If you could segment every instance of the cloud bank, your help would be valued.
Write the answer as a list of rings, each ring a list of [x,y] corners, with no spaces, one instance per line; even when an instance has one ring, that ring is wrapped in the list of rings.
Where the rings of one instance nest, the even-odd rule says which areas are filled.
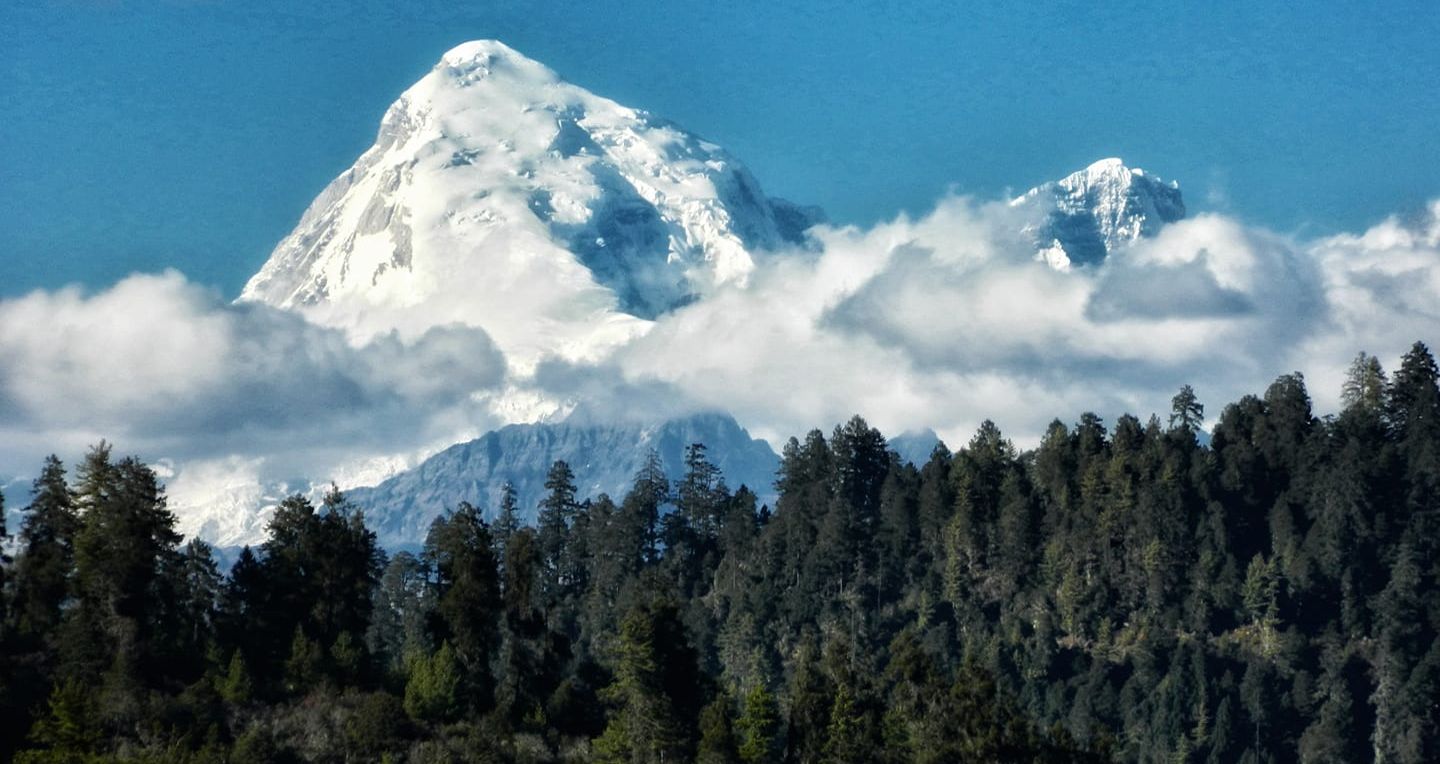
[[[161,465],[186,529],[222,541],[254,535],[264,520],[255,510],[284,491],[334,479],[343,485],[370,484],[429,452],[503,423],[573,406],[590,418],[644,418],[721,408],[772,442],[861,413],[889,434],[931,426],[952,443],[963,443],[983,419],[993,419],[1021,443],[1033,442],[1053,417],[1072,422],[1081,412],[1162,414],[1177,387],[1191,383],[1212,411],[1290,371],[1303,371],[1320,411],[1335,410],[1345,367],[1361,349],[1393,364],[1414,340],[1440,341],[1440,200],[1410,219],[1390,218],[1364,232],[1303,241],[1211,214],[1172,224],[1093,267],[1059,273],[1039,261],[1015,211],[1006,204],[951,196],[929,213],[867,228],[816,228],[816,247],[767,257],[746,287],[728,287],[663,317],[598,364],[544,361],[531,372],[514,370],[480,327],[437,328],[409,342],[390,334],[354,347],[342,333],[257,304],[233,304],[175,272],[132,276],[97,294],[70,288],[0,301],[0,477],[32,474],[45,452],[77,455],[102,436]]]
[[[478,395],[498,388],[505,376],[505,360],[482,329],[461,327],[436,328],[408,344],[388,335],[356,348],[339,331],[314,326],[293,314],[253,304],[234,305],[172,271],[157,275],[135,275],[93,295],[73,287],[0,302],[0,474],[21,475],[38,468],[40,456],[54,451],[72,458],[103,437],[162,465],[180,504],[209,501],[208,494],[234,492],[237,474],[300,486],[387,463],[387,457],[481,430],[495,424]]]
[[[1278,375],[1299,369],[1313,382],[1311,392],[1320,408],[1334,410],[1345,366],[1361,350],[1394,360],[1416,340],[1440,340],[1440,201],[1410,222],[1389,219],[1364,233],[1303,242],[1213,214],[1175,223],[1115,254],[1100,267],[1060,273],[1037,261],[1005,204],[947,197],[930,214],[873,227],[818,230],[820,254],[776,260],[747,290],[729,290],[661,319],[651,331],[616,355],[625,379],[650,384],[661,381],[685,392],[697,405],[729,409],[768,438],[783,436],[860,412],[888,433],[931,426],[952,442],[964,442],[983,419],[992,418],[1023,442],[1036,439],[1051,418],[1071,420],[1087,409],[1104,415],[1165,413],[1174,390],[1191,383],[1217,414],[1219,406],[1261,389]]]

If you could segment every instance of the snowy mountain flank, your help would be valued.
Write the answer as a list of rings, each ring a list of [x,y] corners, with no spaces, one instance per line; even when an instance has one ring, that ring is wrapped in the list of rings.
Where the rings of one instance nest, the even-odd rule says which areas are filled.
[[[817,221],[817,212],[767,197],[746,168],[722,149],[661,119],[592,94],[497,41],[473,41],[454,48],[387,110],[375,144],[325,189],[244,289],[240,299],[300,310],[314,322],[345,329],[358,339],[397,329],[406,338],[450,322],[483,327],[522,370],[547,352],[577,360],[594,358],[637,333],[648,320],[724,284],[745,284],[762,252],[803,241],[803,231]]]
[[[1012,201],[1012,206],[1026,208],[1043,222],[1027,230],[1034,238],[1039,258],[1061,271],[1071,267],[1097,265],[1118,248],[1134,240],[1155,235],[1164,224],[1180,220],[1187,214],[1177,182],[1167,183],[1141,169],[1127,167],[1119,158],[1107,158],[1060,180],[1039,185]]]

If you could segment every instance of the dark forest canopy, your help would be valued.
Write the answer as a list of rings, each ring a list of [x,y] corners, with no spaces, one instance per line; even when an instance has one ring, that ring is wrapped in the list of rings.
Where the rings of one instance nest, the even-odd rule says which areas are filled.
[[[1298,373],[1221,410],[1207,446],[1196,439],[1207,410],[1185,387],[1168,419],[1053,422],[1036,449],[1021,453],[989,422],[957,453],[938,447],[926,464],[903,464],[861,418],[787,443],[777,480],[778,506],[761,508],[748,488],[729,488],[700,445],[690,447],[685,477],[672,485],[652,459],[624,497],[579,497],[568,465],[553,465],[536,527],[519,524],[512,495],[488,515],[465,503],[434,523],[422,552],[384,555],[358,508],[335,491],[318,507],[296,495],[276,509],[267,540],[222,575],[203,541],[181,542],[154,471],[99,444],[70,475],[57,459],[47,461],[1,573],[0,754],[21,761],[252,762],[279,761],[923,762],[1042,761],[1247,762],[1440,761],[1440,403],[1435,360],[1419,343],[1391,376],[1364,354],[1354,362],[1339,415],[1317,419]]]

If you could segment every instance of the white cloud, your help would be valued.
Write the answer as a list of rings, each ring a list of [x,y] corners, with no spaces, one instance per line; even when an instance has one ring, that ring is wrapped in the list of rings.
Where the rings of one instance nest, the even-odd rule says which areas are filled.
[[[931,426],[953,444],[965,443],[983,418],[992,418],[1021,443],[1034,443],[1052,417],[1072,421],[1089,409],[1111,420],[1120,413],[1164,413],[1180,384],[1193,384],[1215,419],[1221,405],[1262,389],[1279,374],[1301,369],[1320,410],[1335,410],[1344,369],[1359,350],[1378,355],[1392,366],[1414,340],[1440,340],[1440,201],[1414,220],[1389,219],[1362,233],[1302,242],[1212,214],[1168,226],[1095,268],[1058,272],[1037,261],[1012,207],[947,197],[930,213],[868,228],[820,228],[815,249],[767,257],[745,288],[730,287],[655,321],[650,330],[597,363],[550,361],[516,372],[479,329],[449,327],[406,341],[392,334],[355,348],[342,334],[260,305],[232,305],[175,273],[131,277],[95,295],[69,288],[0,302],[0,474],[27,474],[49,450],[73,456],[103,436],[164,466],[184,528],[228,543],[257,535],[265,516],[255,511],[280,493],[335,479],[343,485],[370,484],[430,451],[495,426],[506,416],[560,415],[574,402],[595,417],[663,417],[699,409],[725,409],[771,442],[860,413],[889,434]]]
[[[931,426],[953,442],[966,440],[983,418],[993,418],[1021,442],[1034,442],[1051,418],[1071,420],[1087,409],[1104,415],[1167,413],[1170,397],[1181,384],[1193,384],[1217,415],[1220,407],[1294,369],[1306,373],[1319,407],[1334,410],[1344,368],[1360,349],[1394,360],[1416,339],[1435,340],[1440,333],[1439,202],[1417,223],[1387,220],[1364,234],[1302,242],[1212,214],[1177,223],[1113,256],[1103,267],[1060,273],[1037,261],[1005,205],[948,197],[924,218],[904,218],[869,229],[821,229],[822,253],[779,260],[755,276],[751,289],[729,290],[666,317],[616,356],[623,377],[636,383],[663,382],[686,393],[696,406],[732,409],[747,425],[774,439],[861,413],[888,433]]]
[[[206,492],[198,485],[222,484],[215,465],[228,465],[229,474],[256,475],[270,480],[327,479],[377,455],[426,449],[495,424],[471,393],[500,387],[505,375],[505,361],[482,329],[439,327],[406,344],[391,334],[354,348],[340,332],[311,325],[296,315],[257,305],[232,305],[173,271],[161,274],[132,276],[94,295],[73,287],[0,302],[0,473],[19,474],[38,468],[39,456],[52,450],[72,457],[103,437],[149,459],[171,459],[178,499]]]

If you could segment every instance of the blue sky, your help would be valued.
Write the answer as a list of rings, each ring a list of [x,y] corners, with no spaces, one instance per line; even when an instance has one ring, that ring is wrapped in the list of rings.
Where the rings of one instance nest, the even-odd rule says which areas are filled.
[[[102,287],[129,273],[174,267],[233,296],[320,189],[370,144],[384,108],[455,42],[496,37],[595,92],[667,117],[726,147],[747,162],[770,193],[823,206],[837,222],[868,223],[930,208],[946,189],[989,196],[1027,187],[1113,154],[1182,183],[1192,210],[1216,209],[1283,232],[1358,230],[1393,212],[1410,212],[1440,193],[1440,45],[1440,7],[1433,2],[1309,3],[1278,9],[1261,4],[1073,3],[995,8],[976,3],[689,3],[410,3],[218,1],[4,3],[0,24],[0,297],[75,282]]]

